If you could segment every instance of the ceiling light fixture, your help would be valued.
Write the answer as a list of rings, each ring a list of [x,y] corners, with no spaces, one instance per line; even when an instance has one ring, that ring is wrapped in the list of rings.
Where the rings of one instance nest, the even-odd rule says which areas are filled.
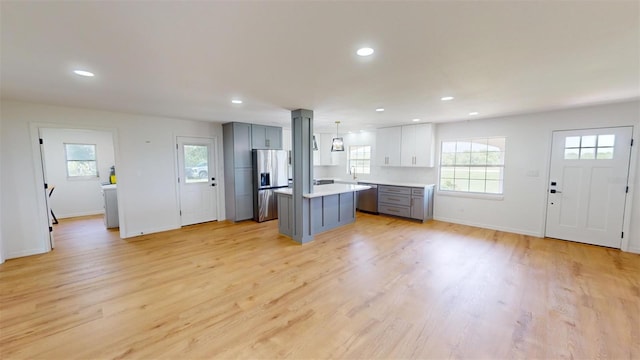
[[[234,104],[242,104],[243,102],[243,101],[238,99],[234,99],[230,101]]]
[[[450,96],[444,96],[446,97],[441,97],[441,101],[449,101],[454,99],[454,97]]]
[[[357,55],[362,56],[369,56],[373,54],[374,52],[375,51],[371,48],[365,47],[357,50]]]
[[[469,114],[470,116],[474,116],[480,114],[477,112],[470,112]]]
[[[411,121],[415,122],[419,122],[421,120],[417,118],[416,118]]]
[[[383,112],[386,110],[383,108],[376,108],[375,111],[378,112]]]
[[[335,121],[336,125],[336,137],[332,139],[332,144],[331,151],[333,152],[344,151],[344,145],[343,138],[339,136],[338,128],[340,123],[340,121]]]
[[[82,70],[74,70],[73,72],[78,75],[80,76],[89,77],[93,77],[95,76],[94,73],[88,71]]]

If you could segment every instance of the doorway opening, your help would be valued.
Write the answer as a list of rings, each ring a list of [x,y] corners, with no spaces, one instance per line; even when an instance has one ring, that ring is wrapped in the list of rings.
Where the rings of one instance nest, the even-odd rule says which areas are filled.
[[[110,203],[106,201],[108,192],[117,193],[117,175],[112,176],[116,168],[113,132],[102,130],[55,127],[38,127],[40,143],[43,178],[46,189],[46,199],[50,230],[50,244],[52,249],[59,245],[72,246],[66,239],[84,239],[88,244],[113,233],[113,229],[107,229],[106,215],[107,209],[116,209],[115,214],[111,214],[111,219],[116,221],[116,226],[110,225],[118,231],[117,199]],[[91,237],[77,236],[92,227]],[[102,222],[102,228],[95,228],[96,221]],[[75,232],[74,236],[68,236]]]

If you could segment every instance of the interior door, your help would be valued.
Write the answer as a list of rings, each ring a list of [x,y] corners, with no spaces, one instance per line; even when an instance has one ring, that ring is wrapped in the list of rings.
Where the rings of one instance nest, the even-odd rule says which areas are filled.
[[[187,137],[178,137],[177,142],[180,204],[181,226],[217,220],[217,200],[218,196],[215,160],[215,139]]]
[[[38,129],[38,133],[40,142],[40,150],[42,171],[44,184],[45,197],[45,202],[47,214],[49,239],[50,247],[53,250],[55,247],[55,243],[53,231],[53,227],[54,223],[53,218],[53,213],[50,204],[49,197],[53,188],[48,183],[47,179],[46,164],[45,154],[41,131],[42,130]],[[57,224],[57,220],[55,223]]]
[[[547,210],[546,236],[556,238],[616,248],[620,248],[621,244],[625,203],[626,199],[632,131],[632,127],[616,127],[565,131],[555,131],[553,135]]]

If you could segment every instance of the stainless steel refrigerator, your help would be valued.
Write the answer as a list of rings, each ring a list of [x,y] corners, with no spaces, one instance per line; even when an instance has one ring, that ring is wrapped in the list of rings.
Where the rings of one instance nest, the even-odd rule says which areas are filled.
[[[256,196],[254,196],[254,221],[261,222],[277,218],[277,201],[274,190],[280,188],[288,187],[288,152],[283,150],[252,150],[253,174],[253,183]]]

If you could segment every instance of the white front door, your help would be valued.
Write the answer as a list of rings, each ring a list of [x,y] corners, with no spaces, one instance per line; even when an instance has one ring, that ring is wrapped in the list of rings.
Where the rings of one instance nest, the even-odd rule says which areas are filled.
[[[187,137],[178,137],[177,142],[180,204],[181,226],[217,220],[217,180],[215,161],[215,139]]]
[[[616,127],[610,128],[589,129],[565,131],[554,131],[553,136],[548,193],[546,236],[555,238],[616,248],[620,248],[622,236],[624,211],[626,198],[632,133],[632,127]]]

